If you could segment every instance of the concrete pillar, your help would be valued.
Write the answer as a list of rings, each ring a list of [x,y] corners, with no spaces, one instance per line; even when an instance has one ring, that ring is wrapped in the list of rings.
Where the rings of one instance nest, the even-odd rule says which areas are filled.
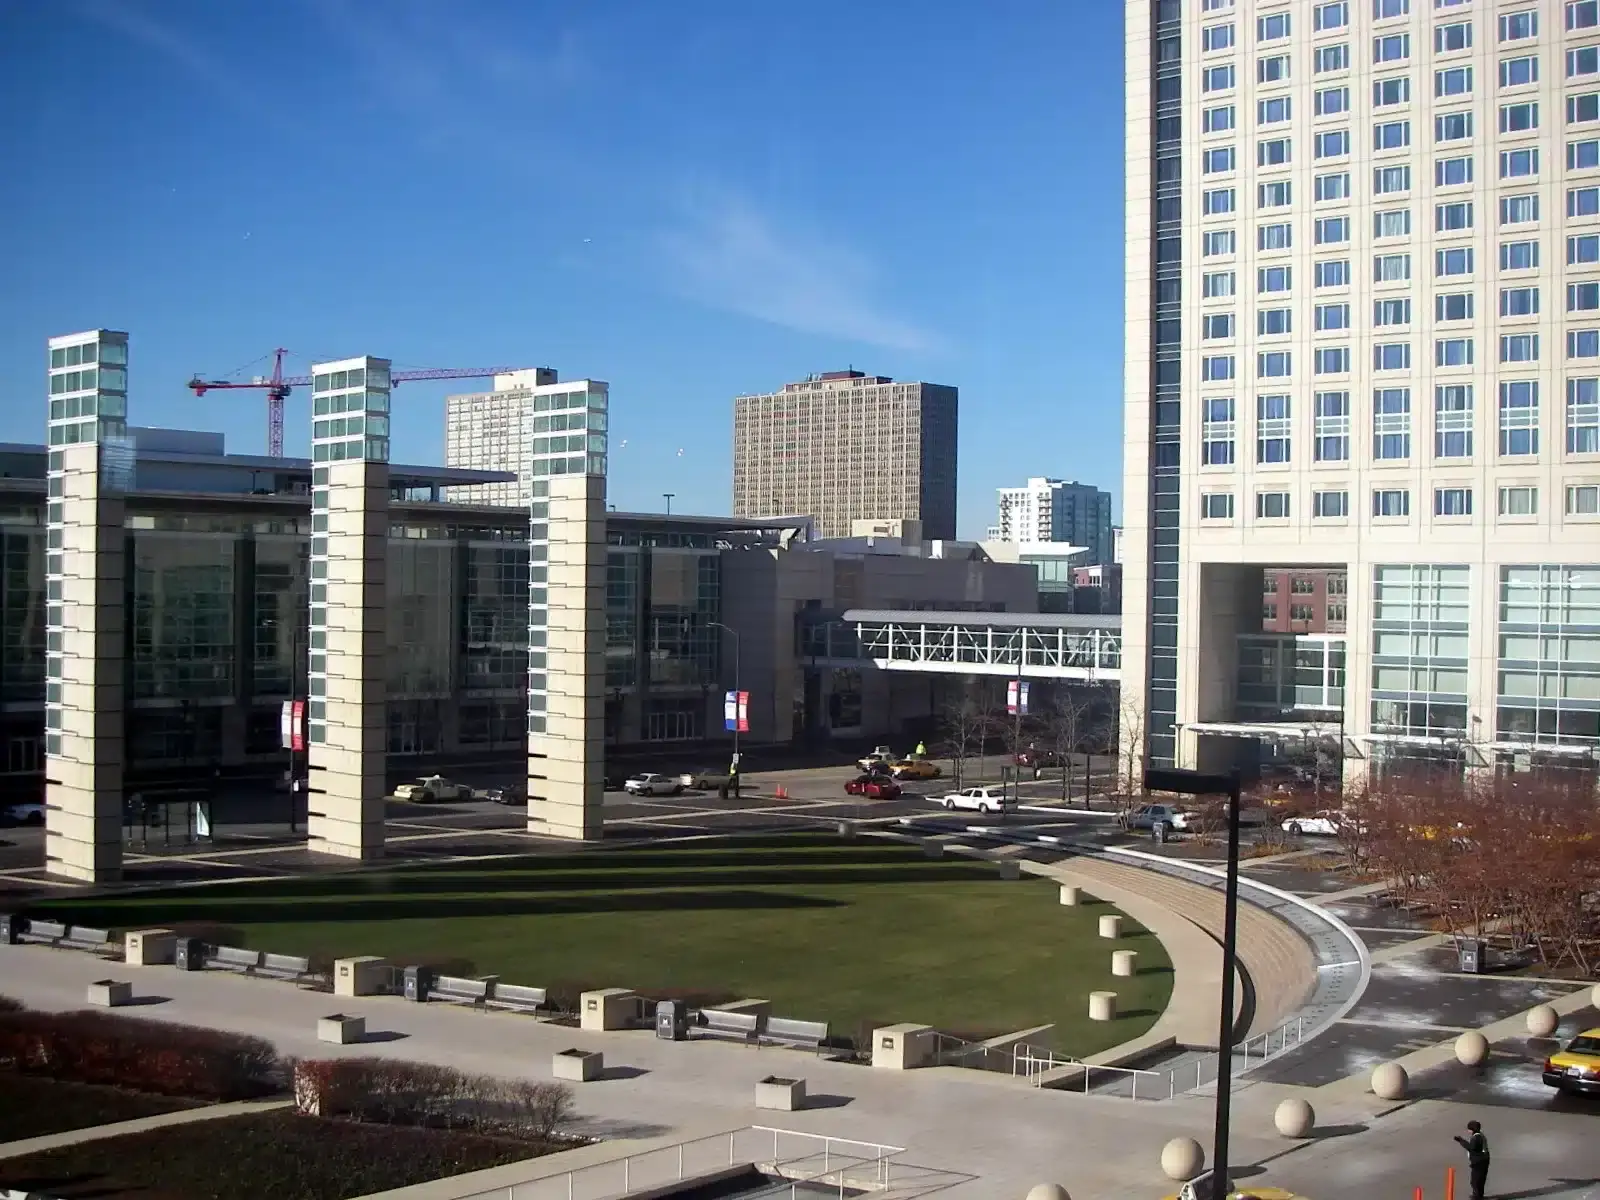
[[[607,384],[582,380],[535,388],[533,432],[580,429],[589,431],[582,437],[535,438],[530,527],[528,726],[528,831],[552,837],[589,841],[602,836],[605,739],[606,535],[605,431],[608,403]],[[543,445],[563,447],[543,459]]]
[[[365,356],[313,366],[313,527],[310,558],[310,656],[308,714],[308,850],[347,858],[374,859],[383,856],[386,782],[387,682],[386,624],[389,490],[388,451],[389,361]]]
[[[49,353],[46,662],[46,867],[51,873],[86,882],[116,881],[122,872],[121,824],[124,758],[125,546],[124,494],[132,484],[134,455],[126,436],[126,333],[91,331],[50,340]]]

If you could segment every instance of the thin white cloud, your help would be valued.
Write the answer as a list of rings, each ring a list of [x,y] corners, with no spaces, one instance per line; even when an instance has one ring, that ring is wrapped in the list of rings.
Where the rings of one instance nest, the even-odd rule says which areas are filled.
[[[701,303],[798,331],[911,352],[935,350],[937,341],[928,330],[885,311],[873,297],[875,270],[860,254],[815,233],[777,228],[772,220],[740,196],[702,191],[686,198],[681,224],[661,237],[671,289]]]
[[[553,95],[570,92],[593,79],[596,69],[576,28],[555,29],[529,47],[520,40],[531,36],[527,31],[478,19],[468,5],[443,6],[417,0],[311,0],[316,17],[352,51],[351,63],[371,100],[408,126],[416,140],[428,150],[477,153],[505,165],[528,165],[528,144],[545,100]]]
[[[170,24],[155,18],[135,4],[119,0],[81,0],[80,11],[88,18],[115,32],[134,45],[159,54],[181,66],[226,103],[282,133],[295,134],[299,132],[264,92],[259,92],[240,82],[240,73],[229,66],[224,57]]]

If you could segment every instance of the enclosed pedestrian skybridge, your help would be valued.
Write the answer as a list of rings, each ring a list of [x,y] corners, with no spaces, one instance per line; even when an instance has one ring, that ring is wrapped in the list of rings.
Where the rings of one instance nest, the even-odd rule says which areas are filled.
[[[989,675],[1014,678],[1053,678],[1099,683],[1120,683],[1121,616],[1109,615],[864,610],[849,610],[829,632],[829,643],[843,634],[852,647],[829,645],[819,657],[852,659],[857,664],[897,671]]]

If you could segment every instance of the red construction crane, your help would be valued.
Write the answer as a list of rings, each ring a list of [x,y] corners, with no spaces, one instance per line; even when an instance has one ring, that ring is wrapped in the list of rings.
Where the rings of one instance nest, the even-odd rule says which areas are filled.
[[[273,353],[274,363],[271,376],[246,382],[222,380],[205,380],[196,375],[186,385],[200,397],[210,390],[243,389],[264,389],[268,397],[268,457],[284,458],[284,402],[294,387],[308,386],[313,382],[310,376],[284,377],[283,360],[288,351],[278,347]],[[496,366],[477,368],[420,369],[390,372],[391,386],[407,381],[482,378],[529,369],[523,367]]]

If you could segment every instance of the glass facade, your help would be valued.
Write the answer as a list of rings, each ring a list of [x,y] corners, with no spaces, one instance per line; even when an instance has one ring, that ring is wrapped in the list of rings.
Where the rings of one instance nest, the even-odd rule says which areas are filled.
[[[228,511],[146,512],[131,500],[127,526],[128,581],[129,761],[143,768],[281,757],[280,706],[286,698],[309,695],[315,724],[322,643],[309,615],[327,606],[313,551],[321,510],[291,518]],[[520,526],[497,527],[444,510],[437,519],[392,519],[388,554],[389,752],[398,755],[445,752],[468,747],[516,748],[525,744],[530,556]],[[721,619],[721,558],[716,535],[687,529],[612,527],[607,551],[608,697],[631,698],[632,719],[618,723],[613,741],[696,739],[719,732],[705,717],[717,704],[722,653],[731,651],[711,623]],[[39,523],[44,506],[26,501],[0,513],[0,678],[5,706],[0,725],[14,751],[0,762],[0,774],[37,771],[46,683],[46,532]]]
[[[1407,565],[1374,567],[1371,725],[1373,734],[1461,740],[1467,736],[1470,579],[1468,566]]]
[[[1180,460],[1183,412],[1181,385],[1183,154],[1181,119],[1183,84],[1182,10],[1177,0],[1151,0],[1155,32],[1152,45],[1155,97],[1152,138],[1154,148],[1152,337],[1150,511],[1151,523],[1147,716],[1147,751],[1152,764],[1172,765],[1177,749],[1177,678],[1181,504]]]
[[[1600,746],[1600,566],[1528,565],[1501,568],[1499,579],[1499,607],[1496,735],[1499,739],[1539,746]]]
[[[235,540],[226,536],[151,532],[144,533],[132,542],[131,573],[132,628],[130,673],[131,697],[135,702],[146,699],[214,701],[232,698],[236,688],[235,615],[236,577]]]

